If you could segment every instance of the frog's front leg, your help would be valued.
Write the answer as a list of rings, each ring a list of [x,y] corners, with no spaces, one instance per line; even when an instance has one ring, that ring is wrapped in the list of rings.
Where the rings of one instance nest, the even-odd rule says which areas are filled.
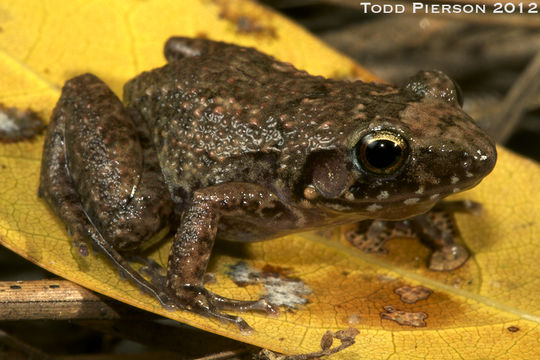
[[[241,330],[250,330],[249,326],[242,318],[222,313],[221,310],[233,310],[244,311],[253,310],[276,314],[278,309],[263,299],[252,301],[243,301],[225,298],[212,293],[204,288],[203,280],[216,236],[219,221],[222,216],[236,216],[263,217],[268,210],[274,209],[280,205],[278,197],[270,191],[259,185],[247,183],[236,183],[232,182],[200,189],[194,192],[190,207],[184,211],[179,229],[175,236],[169,257],[168,266],[168,278],[167,285],[169,289],[181,303],[181,306],[204,315],[237,324]]]

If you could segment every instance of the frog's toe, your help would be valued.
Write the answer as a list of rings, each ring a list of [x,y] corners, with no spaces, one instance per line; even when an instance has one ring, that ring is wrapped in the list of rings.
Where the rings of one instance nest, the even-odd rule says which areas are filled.
[[[151,284],[160,289],[166,289],[166,270],[158,263],[154,260],[150,258],[142,256],[136,255],[132,255],[127,259],[131,262],[135,262],[140,264],[143,266],[138,270],[141,274],[149,278]]]
[[[251,335],[253,332],[253,328],[241,317],[228,314],[220,312],[215,312],[214,310],[214,312],[211,316],[225,323],[231,323],[237,326],[241,333],[245,335]]]
[[[241,332],[247,335],[251,334],[253,330],[249,324],[241,317],[224,313],[216,309],[214,305],[207,302],[206,299],[197,299],[192,305],[188,306],[188,310],[193,311],[207,317],[213,318],[218,320],[224,323],[229,323],[233,324],[238,327]]]
[[[89,247],[85,240],[85,239],[80,236],[74,236],[74,234],[73,233],[69,231],[68,234],[71,237],[73,237],[73,241],[72,243],[78,254],[82,257],[88,257],[90,253]]]
[[[81,257],[88,257],[90,252],[87,244],[83,242],[81,243],[79,243],[76,245],[78,252]]]
[[[229,310],[243,312],[252,311],[263,312],[267,314],[275,315],[279,314],[279,308],[269,302],[265,299],[261,298],[257,300],[238,300],[224,297],[211,292],[201,286],[192,286],[188,285],[183,288],[195,294],[196,298],[200,299],[203,298],[211,306],[220,310]]]
[[[461,266],[466,262],[469,257],[469,252],[462,246],[458,244],[451,244],[443,247],[433,252],[430,259],[429,269],[435,271],[451,271],[456,269]]]
[[[176,291],[177,299],[179,303],[180,307],[200,314],[208,317],[217,319],[223,322],[233,323],[244,333],[252,331],[251,327],[240,317],[221,312],[228,310],[244,312],[249,311],[254,311],[277,316],[279,313],[279,308],[269,302],[265,299],[261,299],[253,301],[245,300],[239,300],[227,298],[213,293],[201,286],[195,286],[185,285],[181,292]]]
[[[218,295],[211,293],[213,299],[214,305],[224,310],[230,310],[244,312],[248,311],[252,311],[263,312],[269,315],[279,315],[279,308],[269,302],[263,298],[253,301],[238,300],[222,297]]]

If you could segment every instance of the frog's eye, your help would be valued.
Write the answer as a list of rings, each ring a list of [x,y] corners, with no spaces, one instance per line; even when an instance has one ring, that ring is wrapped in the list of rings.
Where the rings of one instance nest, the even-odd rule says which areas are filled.
[[[399,135],[395,133],[387,131],[378,131],[367,134],[358,141],[354,148],[354,161],[356,166],[366,171],[379,175],[392,175],[400,170],[408,158],[410,151],[407,142]]]

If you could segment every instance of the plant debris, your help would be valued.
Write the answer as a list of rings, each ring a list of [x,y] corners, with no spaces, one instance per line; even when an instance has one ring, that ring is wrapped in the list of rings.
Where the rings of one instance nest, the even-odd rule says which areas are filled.
[[[397,309],[392,306],[385,306],[384,309],[387,312],[383,313],[380,313],[381,318],[391,320],[396,322],[400,325],[416,327],[426,327],[425,319],[429,316],[423,312],[409,312]]]
[[[227,273],[237,285],[242,286],[253,284],[262,284],[266,290],[266,294],[262,296],[272,304],[279,306],[283,306],[294,309],[299,305],[305,305],[308,301],[307,296],[313,292],[302,280],[284,275],[290,270],[266,265],[262,270],[257,270],[250,267],[245,262],[242,261],[230,266]]]
[[[335,332],[329,330],[321,337],[321,350],[317,352],[293,355],[285,355],[273,352],[266,349],[261,350],[253,360],[310,360],[332,355],[354,344],[355,344],[355,338],[359,332],[356,328],[349,327],[348,329]],[[341,344],[333,348],[331,348],[334,339],[340,340]]]
[[[31,139],[42,133],[46,126],[40,116],[34,111],[27,109],[23,110],[15,107],[8,107],[1,103],[0,104],[0,142],[8,143]]]
[[[403,287],[396,288],[393,292],[400,296],[400,300],[405,303],[409,304],[413,304],[421,300],[427,299],[433,292],[431,289],[421,286],[409,287],[411,286],[401,286]]]

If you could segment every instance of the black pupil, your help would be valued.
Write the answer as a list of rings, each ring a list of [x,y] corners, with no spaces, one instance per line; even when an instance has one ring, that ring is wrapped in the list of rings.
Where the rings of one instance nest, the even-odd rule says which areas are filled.
[[[384,169],[388,168],[397,163],[400,159],[402,154],[402,150],[400,146],[395,142],[388,140],[376,140],[372,141],[366,146],[365,153],[366,159],[372,167],[379,169]]]

